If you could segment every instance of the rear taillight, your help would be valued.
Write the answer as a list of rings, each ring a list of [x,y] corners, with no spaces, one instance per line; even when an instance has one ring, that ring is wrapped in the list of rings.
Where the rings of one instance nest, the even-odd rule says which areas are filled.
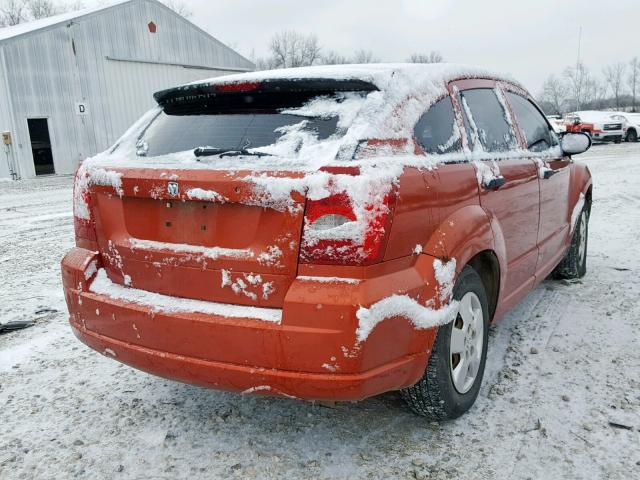
[[[382,260],[396,196],[392,191],[382,197],[381,201],[364,205],[356,211],[347,192],[340,192],[318,200],[307,200],[304,229],[300,255],[302,263],[317,264],[366,265]]]
[[[86,172],[81,166],[76,173],[73,190],[73,202],[74,224],[76,247],[94,251],[98,250],[95,222],[91,213],[88,183],[88,177]]]

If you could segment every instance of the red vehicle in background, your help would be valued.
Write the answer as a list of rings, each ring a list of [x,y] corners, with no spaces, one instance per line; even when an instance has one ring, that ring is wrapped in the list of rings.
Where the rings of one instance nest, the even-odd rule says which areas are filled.
[[[556,134],[529,94],[514,82],[476,68],[442,64],[314,67],[222,77],[157,93],[158,108],[143,118],[109,151],[85,162],[76,175],[74,211],[76,246],[62,260],[63,283],[73,334],[92,348],[123,363],[163,377],[217,389],[318,400],[356,400],[397,389],[416,413],[438,419],[456,418],[473,406],[482,382],[490,323],[498,320],[550,274],[563,278],[582,277],[586,271],[587,230],[592,196],[592,179],[586,166],[573,162],[571,156],[587,150],[592,143],[584,133]]]
[[[621,143],[625,135],[622,121],[612,118],[611,113],[595,111],[581,111],[565,115],[566,131],[575,133],[580,132],[588,134],[591,138],[593,142],[598,142],[602,143],[613,142],[617,144]]]

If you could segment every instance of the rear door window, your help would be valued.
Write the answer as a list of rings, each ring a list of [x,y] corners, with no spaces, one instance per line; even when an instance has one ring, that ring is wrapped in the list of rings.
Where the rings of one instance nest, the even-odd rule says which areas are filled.
[[[516,148],[515,134],[512,127],[508,121],[505,110],[492,89],[486,88],[465,90],[460,93],[465,125],[472,149],[477,149],[479,143],[484,151],[491,152],[503,152]]]
[[[414,131],[415,137],[426,153],[433,154],[439,154],[450,153],[460,151],[462,146],[460,132],[455,121],[455,116],[451,99],[447,96],[434,104],[420,119],[416,125]]]
[[[533,152],[539,152],[547,150],[558,143],[546,119],[534,105],[527,99],[517,94],[511,92],[507,92],[507,96],[510,102],[518,123],[524,134],[527,144],[527,148]]]

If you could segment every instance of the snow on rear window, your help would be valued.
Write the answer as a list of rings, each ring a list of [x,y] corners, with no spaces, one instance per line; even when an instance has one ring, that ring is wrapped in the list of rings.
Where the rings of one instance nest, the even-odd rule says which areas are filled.
[[[447,96],[434,104],[420,119],[416,125],[414,131],[416,139],[426,152],[432,154],[441,154],[461,151],[462,147],[460,130],[455,120],[455,115],[450,97]]]
[[[319,140],[324,140],[337,133],[338,117],[312,118],[289,114],[277,113],[204,114],[184,115],[168,115],[163,112],[154,121],[145,132],[138,145],[138,155],[152,157],[193,150],[199,147],[205,147],[233,151],[256,148],[274,144],[293,129],[303,131],[308,135]]]

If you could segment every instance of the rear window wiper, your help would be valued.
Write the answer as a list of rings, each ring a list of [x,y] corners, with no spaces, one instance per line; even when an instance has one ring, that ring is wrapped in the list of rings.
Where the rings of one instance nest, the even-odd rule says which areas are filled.
[[[218,155],[229,150],[218,147],[196,147],[193,152],[196,157],[209,156]]]
[[[272,154],[267,153],[254,150],[240,149],[228,149],[216,147],[197,147],[193,152],[196,157],[212,156],[216,155],[220,155],[220,157],[231,156],[239,156],[243,155],[252,156],[256,156],[260,157],[265,156],[272,156]]]
[[[272,154],[255,150],[240,149],[238,150],[231,150],[225,152],[220,155],[221,157],[230,156],[240,156],[244,155],[251,156],[256,156],[260,157],[267,156],[272,156]]]

